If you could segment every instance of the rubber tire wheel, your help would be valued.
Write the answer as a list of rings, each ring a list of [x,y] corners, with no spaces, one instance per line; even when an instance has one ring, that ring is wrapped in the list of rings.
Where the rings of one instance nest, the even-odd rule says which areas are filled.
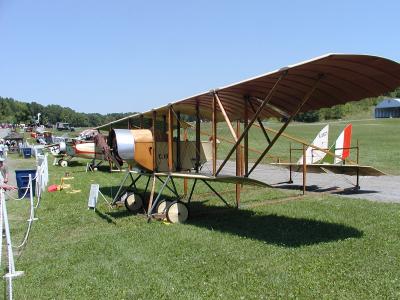
[[[143,201],[140,195],[136,194],[132,192],[128,192],[124,202],[127,210],[133,213],[138,213],[143,207]]]
[[[156,212],[157,214],[161,214],[165,213],[169,206],[172,202],[170,201],[168,201],[164,199],[160,201],[159,201],[158,205],[157,203]]]
[[[167,220],[171,223],[185,223],[189,216],[189,212],[187,207],[186,204],[180,201],[173,201],[168,207],[166,212]]]
[[[68,166],[68,162],[65,160],[60,160],[59,163],[61,167],[67,167]]]

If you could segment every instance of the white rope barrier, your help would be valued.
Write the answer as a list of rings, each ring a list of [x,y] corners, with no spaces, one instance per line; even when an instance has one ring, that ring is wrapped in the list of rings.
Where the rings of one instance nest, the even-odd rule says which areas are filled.
[[[2,229],[1,234],[3,233],[3,226],[4,224],[4,229],[6,240],[7,251],[8,263],[8,273],[3,276],[8,282],[7,288],[8,295],[8,299],[13,299],[13,288],[12,279],[15,277],[22,276],[24,272],[20,271],[16,271],[15,268],[14,256],[12,248],[12,244],[11,240],[9,224],[4,191],[2,188],[0,188],[1,224],[0,228]],[[3,237],[1,237],[0,248],[2,248],[2,241]],[[0,184],[3,184],[3,180],[0,180]]]
[[[23,240],[18,246],[12,246],[16,249],[23,248],[21,247],[25,246],[28,240],[32,226],[33,221],[37,220],[34,215],[34,211],[33,192],[33,181],[30,174],[29,175],[29,180],[30,200],[30,216],[28,220],[27,219],[28,223],[27,229]]]
[[[19,188],[21,189],[25,189],[25,192],[23,196],[19,198],[16,198],[11,195],[11,194],[6,192],[5,194],[8,195],[6,196],[13,200],[19,201],[24,199],[26,197],[27,193],[29,190],[31,183],[32,182],[29,182],[27,187]]]
[[[3,207],[2,202],[5,201],[5,197],[4,190],[0,188],[0,231],[1,235],[0,242],[0,267],[1,265],[2,258],[3,240]],[[0,174],[0,183],[4,182],[3,181]]]
[[[18,246],[13,246],[11,237],[6,205],[6,193],[4,189],[0,188],[0,234],[2,234],[4,229],[6,240],[6,246],[8,262],[8,273],[3,276],[7,281],[7,288],[6,292],[8,295],[8,299],[13,299],[13,287],[12,278],[20,276],[24,273],[15,270],[15,266],[13,249],[20,249],[26,245],[32,228],[33,221],[38,220],[35,217],[35,210],[39,207],[42,194],[46,189],[49,180],[48,165],[48,159],[47,154],[37,160],[37,165],[36,174],[34,178],[29,173],[29,181],[27,186],[21,188],[26,190],[21,198],[15,198],[7,192],[7,197],[16,200],[23,200],[29,191],[29,198],[30,206],[28,223],[27,228],[22,241]],[[0,266],[1,262],[3,245],[3,235],[0,240]],[[34,191],[36,192],[37,200],[36,206],[34,203]],[[0,175],[0,184],[4,183]],[[34,180],[36,182],[35,187],[33,184]]]

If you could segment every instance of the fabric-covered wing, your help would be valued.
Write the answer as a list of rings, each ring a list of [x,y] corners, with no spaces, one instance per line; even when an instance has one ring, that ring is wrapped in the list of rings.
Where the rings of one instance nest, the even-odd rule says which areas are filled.
[[[290,168],[291,168],[293,172],[301,172],[303,171],[303,167],[301,164],[293,163],[271,163],[270,165],[278,167],[286,168],[286,169],[290,170]],[[319,165],[311,164],[307,164],[306,167],[307,173],[314,173],[319,174],[328,173]]]
[[[300,112],[310,111],[371,97],[378,96],[391,91],[400,86],[400,64],[381,57],[365,55],[335,54],[329,54],[308,61],[286,67],[260,76],[214,90],[196,95],[155,109],[159,118],[167,114],[169,105],[173,105],[174,110],[187,115],[195,115],[196,109],[196,103],[198,103],[201,118],[211,120],[212,112],[213,92],[217,92],[223,106],[230,120],[243,120],[245,115],[245,99],[249,100],[256,109],[265,98],[281,76],[286,74],[278,84],[269,103],[264,107],[260,116],[261,118],[289,116],[295,113],[297,107],[302,101],[305,95],[311,90],[318,78],[323,77],[309,99],[301,109]],[[134,119],[139,117],[152,118],[152,110],[144,113],[135,115],[101,126],[101,128],[126,126],[128,118]],[[219,107],[217,107],[217,120],[223,122],[224,118]],[[252,118],[253,111],[249,110],[249,118]]]
[[[386,175],[386,174],[379,170],[371,166],[353,165],[328,165],[320,164],[319,166],[324,169],[333,173],[337,174],[341,174],[354,176],[357,175],[357,170],[359,175],[360,176],[382,176]]]

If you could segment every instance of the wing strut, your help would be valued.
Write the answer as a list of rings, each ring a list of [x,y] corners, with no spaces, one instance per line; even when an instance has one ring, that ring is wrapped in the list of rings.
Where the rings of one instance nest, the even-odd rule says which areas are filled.
[[[276,89],[279,83],[287,74],[287,72],[283,72],[269,92],[253,117],[238,139],[235,144],[231,149],[226,157],[220,166],[215,175],[218,175],[225,165],[230,158],[231,156],[243,139],[248,133],[248,132],[266,105],[271,100],[272,96]]]
[[[259,127],[260,127],[264,135],[268,142],[269,143],[271,143],[271,141],[269,137],[267,132],[266,131],[265,127],[264,127],[262,122],[260,118],[257,118],[258,124],[259,122]],[[249,98],[249,103],[254,113],[256,112],[256,111],[253,104],[250,100]]]
[[[261,155],[254,164],[250,170],[245,176],[248,177],[262,160],[272,147],[281,135],[288,125],[299,112],[304,105],[310,98],[320,82],[323,76],[324,75],[320,74],[311,89],[304,97],[302,101],[294,112],[285,123],[274,137],[267,147],[263,152]]]
[[[235,141],[235,143],[238,139],[236,133],[233,127],[232,126],[231,122],[225,110],[217,93],[217,92],[214,91],[214,97],[215,97],[219,107],[222,113],[226,123]]]

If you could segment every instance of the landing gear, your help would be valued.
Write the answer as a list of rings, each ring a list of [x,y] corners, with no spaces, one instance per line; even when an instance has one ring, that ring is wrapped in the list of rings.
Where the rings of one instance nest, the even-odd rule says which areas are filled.
[[[124,202],[126,209],[132,213],[137,213],[141,211],[143,207],[143,201],[141,196],[132,192],[127,192],[120,198],[125,198]]]
[[[112,205],[117,205],[117,203],[124,203],[126,208],[129,212],[136,213],[144,212],[147,216],[149,223],[151,219],[166,220],[171,223],[184,223],[189,218],[189,213],[187,205],[181,201],[174,182],[171,176],[168,176],[165,181],[158,177],[154,176],[148,177],[144,192],[140,192],[137,188],[136,183],[142,176],[141,174],[137,177],[133,179],[132,172],[128,172],[122,181],[115,197],[114,198]],[[167,200],[161,195],[165,187],[174,194],[173,200]],[[156,179],[159,179],[163,184],[156,197],[154,194]],[[145,201],[149,184],[151,179],[153,179],[152,184],[153,186],[149,202]],[[129,177],[132,181],[130,185],[126,187],[123,186]],[[169,187],[168,183],[172,184]]]
[[[173,201],[168,207],[166,211],[166,216],[168,221],[172,223],[184,223],[188,218],[189,214],[187,206],[183,202],[179,201]]]
[[[156,213],[159,214],[165,214],[167,209],[171,203],[171,201],[164,200],[160,200],[156,208]]]
[[[68,166],[68,162],[66,160],[62,159],[61,158],[58,162],[58,164],[62,167],[67,167]]]

